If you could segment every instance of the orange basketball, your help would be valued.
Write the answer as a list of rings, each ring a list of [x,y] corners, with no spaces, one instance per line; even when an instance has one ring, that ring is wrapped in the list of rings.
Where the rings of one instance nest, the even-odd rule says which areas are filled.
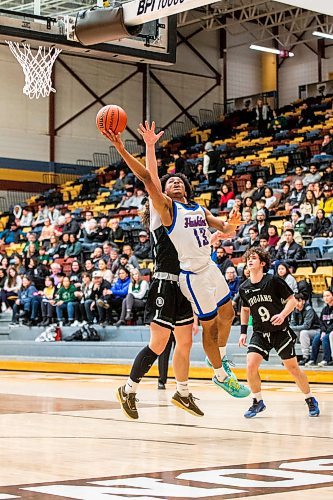
[[[126,113],[120,106],[114,105],[107,105],[100,109],[96,117],[96,124],[98,129],[102,132],[105,130],[113,132],[115,134],[121,133],[125,130],[127,123],[127,117]]]

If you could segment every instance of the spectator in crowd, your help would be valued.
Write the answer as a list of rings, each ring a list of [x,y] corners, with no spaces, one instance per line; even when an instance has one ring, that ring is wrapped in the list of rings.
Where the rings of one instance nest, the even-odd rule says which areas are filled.
[[[253,198],[251,197],[246,197],[244,201],[243,215],[245,210],[250,210],[252,214],[252,219],[256,217],[257,211],[258,211],[255,203]]]
[[[113,249],[111,249],[110,253],[110,257],[107,263],[107,266],[111,271],[114,276],[117,272],[120,264],[119,261],[119,256],[117,250]]]
[[[290,184],[286,183],[285,182],[282,186],[282,191],[279,201],[278,199],[277,210],[285,210],[285,206],[286,202],[288,202],[291,191]]]
[[[244,209],[243,213],[243,217],[244,224],[241,225],[238,230],[236,235],[236,239],[234,241],[236,247],[248,243],[249,237],[249,231],[251,227],[253,227],[254,223],[252,219],[252,213],[250,209]]]
[[[123,300],[127,295],[130,283],[130,272],[125,268],[120,268],[118,271],[118,278],[114,284],[108,289],[104,290],[103,294],[103,298],[98,300],[97,303],[99,314],[100,320],[102,320],[101,325],[104,326],[107,324],[112,324],[112,319],[110,313],[113,310],[115,310],[119,317],[121,309]],[[108,310],[108,320],[103,314],[104,310]]]
[[[80,263],[76,260],[74,260],[71,264],[71,269],[69,277],[70,277],[70,282],[77,288],[79,288],[81,285],[81,268]]]
[[[13,308],[14,304],[18,297],[18,293],[21,288],[22,284],[22,280],[14,266],[10,266],[7,270],[7,276],[4,283],[3,287],[1,291],[1,302],[8,308]]]
[[[261,209],[261,210],[258,211],[256,217],[256,223],[255,225],[258,230],[259,237],[263,234],[267,234],[269,225],[267,221],[266,220],[266,216],[265,211]]]
[[[325,184],[323,190],[323,197],[320,201],[317,209],[321,209],[325,211],[326,215],[331,215],[333,212],[333,200],[332,191],[332,187],[333,186]]]
[[[226,269],[226,271],[225,276],[227,284],[228,284],[230,292],[231,297],[233,300],[238,291],[240,283],[240,279],[237,275],[236,269],[232,266],[231,266]]]
[[[203,183],[206,179],[206,175],[203,172],[203,165],[202,163],[198,163],[194,177],[195,182],[196,181],[199,181],[199,184]]]
[[[85,271],[90,273],[92,275],[96,268],[95,268],[94,264],[91,259],[86,259],[84,263],[84,267]]]
[[[149,237],[146,231],[144,230],[143,230],[139,232],[139,243],[134,247],[133,252],[135,257],[140,260],[151,259],[152,257],[150,241]]]
[[[66,221],[65,216],[60,215],[58,218],[56,223],[54,223],[54,234],[59,237],[61,237],[63,233],[64,225],[65,227]]]
[[[69,245],[69,237],[70,237],[69,233],[64,233],[60,238],[56,253],[54,253],[53,257],[63,259],[65,256],[66,251]]]
[[[257,102],[256,106],[254,109],[256,120],[256,122],[259,134],[264,134],[267,132],[267,128],[270,120],[271,120],[272,114],[269,105],[264,103],[262,99],[258,99]]]
[[[18,225],[17,221],[13,221],[8,229],[6,229],[0,233],[0,245],[1,243],[7,245],[8,245],[12,243],[16,244],[19,243],[21,236],[22,232],[20,227]]]
[[[226,271],[228,268],[233,266],[233,264],[231,260],[226,252],[225,248],[221,245],[220,247],[216,249],[216,261],[215,261],[222,274],[225,276]]]
[[[99,225],[98,223],[97,228],[94,238],[94,242],[98,243],[99,244],[103,244],[103,249],[104,247],[104,243],[108,241],[110,232],[110,228],[108,226],[108,220],[105,216],[100,219]]]
[[[90,259],[92,262],[95,269],[98,269],[98,266],[99,260],[103,258],[103,251],[102,247],[99,246],[95,248],[90,257]]]
[[[249,240],[246,249],[251,248],[257,246],[259,246],[259,232],[256,226],[252,226],[249,230]]]
[[[267,230],[268,236],[268,245],[271,249],[272,247],[274,248],[277,246],[280,239],[278,232],[278,230],[276,226],[272,224],[271,223],[268,227],[268,232]]]
[[[244,200],[246,199],[244,198],[250,197],[252,196],[255,190],[255,188],[253,185],[251,180],[246,180],[245,185],[245,187],[241,194],[241,198]]]
[[[77,240],[77,238],[76,234],[70,234],[69,237],[69,244],[66,249],[65,252],[64,259],[67,260],[71,258],[80,258],[82,251],[82,247],[81,243]]]
[[[94,318],[94,297],[93,299],[94,294],[93,287],[94,285],[92,277],[90,273],[86,271],[82,273],[82,285],[80,290],[76,290],[75,293],[76,298],[79,300],[79,306],[82,319],[90,324],[93,324]]]
[[[66,234],[79,235],[80,229],[80,227],[78,223],[72,216],[70,212],[67,212],[64,217],[65,217],[65,223],[62,228],[62,235]]]
[[[12,260],[12,264],[15,268],[17,272],[18,275],[22,275],[25,273],[25,269],[23,260],[23,256],[17,253],[15,254],[13,254]]]
[[[42,320],[39,326],[45,327],[51,324],[55,315],[54,299],[56,291],[54,280],[51,276],[45,276],[45,286],[43,290],[38,292],[38,294],[41,298],[41,308]]]
[[[321,209],[317,209],[317,214],[311,227],[308,231],[311,236],[316,237],[328,237],[331,229],[331,222],[329,218],[325,217],[325,211]]]
[[[105,258],[101,258],[98,262],[98,269],[102,274],[102,278],[110,283],[112,283],[114,275],[113,275],[111,270],[107,268],[107,264],[106,260],[103,259]]]
[[[53,235],[50,238],[49,244],[47,246],[46,253],[49,257],[51,259],[57,258],[56,256],[60,255],[59,254],[59,239],[57,236]]]
[[[54,206],[49,206],[48,211],[48,219],[49,219],[52,226],[56,225],[61,214],[59,209]]]
[[[26,241],[25,245],[23,249],[23,253],[27,253],[26,252],[30,244],[35,244],[38,249],[39,245],[39,244],[37,240],[37,236],[36,233],[32,232],[28,232],[26,237]]]
[[[324,137],[321,148],[321,153],[326,155],[333,156],[333,139],[331,135],[327,134]]]
[[[6,302],[2,302],[2,293],[3,289],[6,279],[6,270],[1,267],[0,268],[0,314],[1,312],[5,312],[7,311],[7,307],[5,303]]]
[[[295,296],[297,302],[296,307],[291,316],[290,326],[297,335],[301,343],[302,355],[302,359],[299,363],[299,365],[304,366],[310,359],[310,349],[311,343],[314,338],[320,331],[320,322],[318,317],[312,306],[311,306],[302,293],[296,293]]]
[[[53,278],[55,286],[58,287],[59,283],[61,283],[62,279],[61,280],[60,276],[62,272],[62,269],[60,264],[56,262],[53,262],[50,266],[51,274],[49,275]]]
[[[293,292],[294,294],[298,293],[298,288],[296,279],[293,277],[288,266],[284,262],[280,262],[277,268],[277,276],[278,276],[286,282]]]
[[[293,209],[295,210],[292,211],[291,217],[294,230],[303,236],[303,235],[308,233],[308,228],[304,220],[301,216],[301,212],[298,210]]]
[[[51,224],[51,222],[49,218],[47,217],[44,222],[39,239],[39,243],[40,242],[44,244],[49,243],[51,238],[54,234],[54,228]]]
[[[289,267],[294,265],[298,260],[302,260],[304,252],[301,246],[294,241],[294,229],[289,229],[284,232],[284,239],[286,240],[279,244],[276,255],[276,261],[281,262],[279,261],[284,261]]]
[[[333,295],[332,290],[326,290],[323,294],[323,299],[326,305],[324,307],[321,312],[320,319],[319,333],[314,336],[313,340],[310,360],[306,364],[306,366],[311,366],[316,364],[318,358],[320,347],[322,344],[323,352],[323,360],[317,364],[319,366],[324,367],[328,365],[332,365],[332,352],[331,347],[332,343],[333,321]]]
[[[313,190],[312,190],[315,197],[318,202],[318,204],[323,197],[324,197],[323,190],[321,186],[321,183],[317,182],[313,184]]]
[[[23,317],[23,323],[28,326],[35,326],[38,315],[40,303],[38,296],[38,292],[36,288],[33,284],[31,280],[28,276],[24,275],[22,279],[22,285],[18,292],[18,296],[14,303],[13,308],[12,325],[19,324],[19,317]],[[20,315],[20,311],[22,311],[22,316]]]
[[[265,205],[268,211],[272,210],[270,209],[273,208],[274,208],[277,203],[277,199],[275,195],[274,197],[273,191],[271,188],[266,186],[264,192],[264,196],[266,203]]]
[[[81,225],[81,230],[85,232],[83,233],[88,235],[92,232],[95,232],[95,228],[97,227],[97,222],[93,217],[93,213],[90,211],[86,211],[85,214],[85,219],[83,223]]]
[[[64,323],[64,326],[71,326],[74,322],[76,316],[77,300],[75,293],[77,290],[73,284],[71,284],[69,277],[65,276],[62,281],[62,285],[57,291],[55,295],[55,302],[57,318],[59,322],[63,322],[64,317],[67,317],[67,322]]]
[[[136,197],[134,194],[134,187],[129,185],[126,189],[125,195],[123,197],[118,207],[119,208],[123,209],[130,208],[137,208],[137,202]]]
[[[311,164],[309,169],[309,173],[304,176],[303,179],[303,185],[306,187],[308,187],[310,183],[320,182],[322,177],[317,165],[313,164]]]
[[[293,207],[297,206],[298,207],[302,204],[305,198],[305,195],[306,191],[303,185],[302,179],[296,179],[294,185],[294,189],[292,190],[288,200],[291,206]]]
[[[326,165],[324,172],[322,176],[321,180],[323,183],[327,183],[329,184],[333,182],[333,161],[328,165]],[[22,227],[22,224],[21,225]]]
[[[113,248],[112,244],[110,242],[106,241],[102,244],[104,245],[102,247],[103,251],[102,257],[106,262],[108,266],[109,262],[111,251]]]
[[[35,228],[43,225],[46,219],[47,217],[48,219],[48,207],[45,205],[38,205],[38,209],[36,214],[33,220],[31,225]]]
[[[211,258],[216,264],[217,260],[217,249],[221,247],[221,243],[220,239],[217,239],[213,238],[211,248]]]
[[[103,299],[104,295],[104,291],[110,289],[111,283],[103,279],[102,273],[98,270],[93,272],[92,277],[93,285],[91,298],[93,299],[93,303],[91,304],[90,309],[93,312],[96,306],[99,314],[99,321],[100,323],[105,321],[105,313],[104,309],[98,308],[97,303],[98,300]]]
[[[264,196],[265,190],[266,185],[265,187],[264,179],[262,177],[258,177],[256,184],[256,188],[255,188],[253,193],[251,197],[252,197],[255,202],[259,201],[260,198],[261,200]]]
[[[25,207],[22,210],[22,214],[20,218],[20,223],[21,227],[30,227],[32,224],[33,219],[33,215],[29,208]]]
[[[38,263],[48,266],[51,260],[50,256],[46,253],[46,247],[44,246],[40,246],[38,251],[38,255],[37,258]]]
[[[110,224],[109,222],[110,228],[109,240],[113,243],[117,245],[118,245],[124,242],[124,233],[123,229],[119,226],[119,219],[111,219]]]
[[[122,325],[127,321],[131,320],[133,317],[132,311],[140,310],[144,309],[148,292],[149,286],[147,281],[143,279],[138,269],[134,269],[131,274],[131,281],[129,286],[127,295],[122,302],[122,306],[120,318],[115,324],[116,328]]]
[[[283,231],[281,235],[279,243],[281,244],[286,241],[285,232],[288,230],[292,229],[294,232],[294,241],[301,246],[304,246],[304,241],[301,234],[297,231],[294,229],[292,221],[285,221],[283,224]]]
[[[270,256],[271,260],[271,261],[275,259],[276,251],[274,246],[269,246],[268,241],[268,235],[264,234],[261,234],[259,238],[259,246],[268,252]]]
[[[242,200],[240,195],[237,195],[235,198],[234,203],[229,213],[228,217],[229,219],[233,219],[234,221],[238,220],[240,222],[242,218]]]
[[[223,210],[230,206],[228,206],[228,202],[235,199],[235,193],[231,190],[227,184],[223,184],[221,190],[221,194],[219,204],[220,209]]]
[[[25,274],[33,283],[36,287],[38,291],[43,289],[45,277],[49,274],[48,266],[38,261],[37,257],[31,257],[28,261],[26,268],[26,272]]]
[[[309,218],[311,218],[315,217],[318,207],[318,202],[315,197],[314,192],[308,189],[306,192],[305,198],[299,209],[301,213],[303,218],[306,220]]]
[[[219,152],[215,150],[211,142],[207,142],[204,147],[203,166],[203,173],[206,177],[210,186],[216,185],[216,180],[220,173],[220,156]]]
[[[301,113],[300,117],[298,121],[298,127],[303,127],[309,125],[313,125],[315,122],[315,117],[314,112],[311,107],[307,104],[309,103],[304,102],[301,108]]]
[[[128,260],[128,264],[136,268],[139,268],[139,263],[137,257],[135,256],[132,248],[131,245],[127,244],[126,243],[123,247],[123,253],[122,258],[124,255],[125,254],[127,256]]]
[[[119,172],[118,178],[116,180],[113,187],[114,191],[124,191],[126,186],[129,182],[129,178],[128,178],[124,169],[120,169]]]
[[[171,156],[173,156],[175,167],[175,173],[184,173],[185,164],[185,160],[182,155],[181,152],[177,151]]]

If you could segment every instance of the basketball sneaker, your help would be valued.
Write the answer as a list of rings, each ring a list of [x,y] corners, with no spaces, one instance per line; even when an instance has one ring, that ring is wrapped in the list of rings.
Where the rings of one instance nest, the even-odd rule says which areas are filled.
[[[309,410],[309,416],[312,417],[318,417],[320,413],[318,402],[314,397],[310,397],[305,400],[308,406]]]
[[[230,376],[221,382],[215,375],[212,379],[213,382],[217,385],[223,389],[232,396],[236,398],[244,398],[248,396],[249,396],[251,391],[245,386],[244,385],[239,383],[238,380]]]
[[[229,361],[225,355],[222,359],[222,366],[228,377],[231,377],[237,380],[237,378],[235,374],[232,371],[230,367],[230,365],[234,366],[234,365],[230,360]],[[213,368],[213,367],[208,357],[206,355],[205,361],[207,366],[211,368]]]
[[[195,416],[204,416],[204,414],[199,408],[194,401],[196,398],[190,393],[188,397],[183,396],[177,391],[173,396],[171,400],[172,404],[190,413]]]
[[[116,393],[117,398],[125,415],[131,419],[138,419],[138,412],[136,406],[137,399],[136,398],[136,394],[134,393],[129,393],[127,394],[124,389],[125,389],[125,386],[120,386],[122,387],[119,387]]]
[[[256,416],[259,413],[265,410],[266,408],[265,404],[264,404],[263,400],[258,401],[254,397],[252,406],[245,412],[244,417],[247,418],[252,418]]]

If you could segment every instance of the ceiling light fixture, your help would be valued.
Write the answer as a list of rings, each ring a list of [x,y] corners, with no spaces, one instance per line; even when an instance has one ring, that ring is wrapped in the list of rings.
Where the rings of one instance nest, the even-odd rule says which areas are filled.
[[[272,53],[284,58],[290,57],[294,57],[294,53],[286,50],[282,50],[271,48],[261,46],[253,44],[250,46],[250,50],[251,49],[263,52]]]
[[[312,34],[312,35],[323,38],[332,39],[333,39],[333,34],[323,33],[318,31],[314,31]]]

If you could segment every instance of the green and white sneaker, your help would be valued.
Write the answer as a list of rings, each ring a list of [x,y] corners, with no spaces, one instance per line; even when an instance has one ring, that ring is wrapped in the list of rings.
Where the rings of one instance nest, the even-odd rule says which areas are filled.
[[[230,367],[231,363],[233,365],[231,361],[228,360],[226,356],[224,356],[222,360],[222,366],[225,372],[227,373],[228,377],[232,377],[233,379],[237,380],[237,378],[235,374],[233,372]],[[210,361],[206,355],[205,361],[207,366],[211,368],[213,368],[213,367]]]
[[[242,384],[239,383],[237,379],[236,380],[230,376],[226,378],[223,382],[220,382],[216,376],[215,375],[212,379],[213,382],[217,385],[223,389],[232,396],[236,398],[244,398],[249,396],[251,392],[247,387]]]

